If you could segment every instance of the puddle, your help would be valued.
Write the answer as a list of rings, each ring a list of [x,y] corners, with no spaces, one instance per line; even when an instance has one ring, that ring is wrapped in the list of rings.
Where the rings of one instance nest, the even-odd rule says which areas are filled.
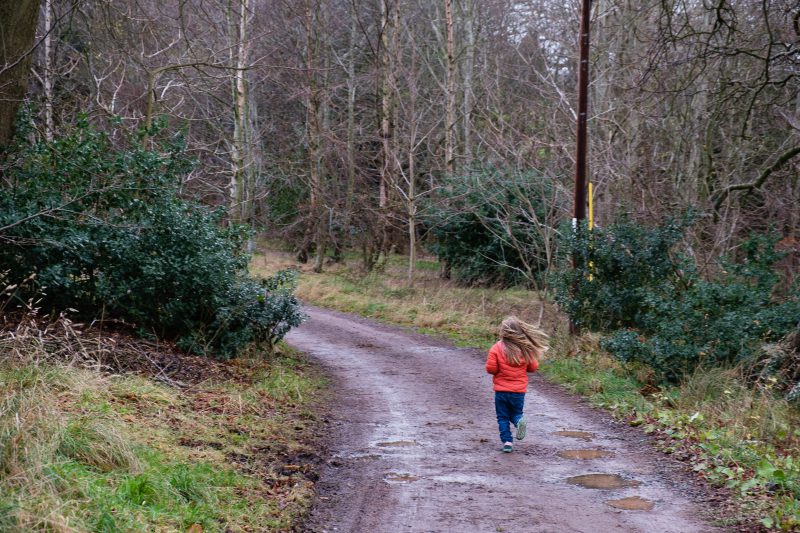
[[[384,476],[384,481],[388,483],[408,483],[417,481],[420,477],[409,474],[393,473],[389,473]]]
[[[649,511],[653,509],[654,505],[653,501],[645,500],[638,496],[631,497],[615,500],[610,500],[605,503],[615,508],[625,510],[634,510]]]
[[[580,459],[584,460],[595,459],[613,456],[612,452],[600,450],[567,450],[558,453],[559,456],[566,459]]]
[[[398,441],[392,441],[380,442],[376,444],[379,447],[408,447],[417,446],[417,442],[412,440],[405,441],[402,440]]]
[[[589,432],[581,431],[572,431],[565,430],[561,431],[558,431],[551,433],[556,436],[575,438],[590,441],[594,438],[594,434]]]
[[[567,483],[580,486],[586,488],[604,490],[611,490],[637,486],[642,483],[634,480],[627,480],[618,475],[606,474],[587,474],[585,475],[575,476],[567,479]]]

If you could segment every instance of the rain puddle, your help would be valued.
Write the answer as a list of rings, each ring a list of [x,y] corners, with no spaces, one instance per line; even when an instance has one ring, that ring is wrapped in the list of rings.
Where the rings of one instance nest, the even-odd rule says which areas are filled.
[[[573,438],[582,439],[586,441],[591,441],[595,434],[589,432],[581,431],[574,431],[564,430],[554,432],[553,435],[564,437],[568,437]]]
[[[615,508],[625,510],[634,510],[649,511],[653,509],[654,505],[653,501],[645,500],[638,496],[614,500],[610,500],[605,503]]]
[[[384,476],[384,481],[388,483],[408,483],[417,481],[420,477],[409,474],[393,473],[389,473]]]
[[[376,444],[379,447],[409,447],[416,446],[418,442],[411,440],[401,440],[399,441],[392,441],[380,442]]]
[[[633,480],[627,480],[618,475],[604,474],[587,474],[568,478],[567,483],[580,486],[586,488],[604,490],[611,490],[630,487],[640,486],[640,482]]]
[[[567,450],[558,453],[559,456],[566,459],[580,459],[584,460],[595,459],[613,456],[612,452],[600,450]]]

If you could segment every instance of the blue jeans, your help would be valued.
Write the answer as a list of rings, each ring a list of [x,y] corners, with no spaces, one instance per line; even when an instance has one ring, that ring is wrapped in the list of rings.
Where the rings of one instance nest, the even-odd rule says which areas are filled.
[[[500,435],[501,442],[512,442],[513,440],[510,429],[510,423],[516,426],[523,415],[525,393],[495,391],[495,406]]]

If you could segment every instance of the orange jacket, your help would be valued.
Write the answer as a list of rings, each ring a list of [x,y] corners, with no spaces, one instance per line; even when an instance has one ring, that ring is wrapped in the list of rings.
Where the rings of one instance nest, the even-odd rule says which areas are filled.
[[[489,352],[485,366],[487,372],[493,375],[494,391],[513,392],[526,392],[528,381],[527,373],[537,371],[539,366],[538,362],[535,358],[527,365],[523,364],[516,366],[512,366],[507,360],[503,343],[500,341],[493,345]]]

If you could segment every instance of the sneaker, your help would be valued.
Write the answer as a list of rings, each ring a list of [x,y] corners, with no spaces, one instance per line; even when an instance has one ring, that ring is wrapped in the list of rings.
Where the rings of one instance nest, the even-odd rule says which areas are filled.
[[[516,437],[519,441],[525,438],[527,430],[527,424],[525,419],[523,415],[523,417],[519,419],[518,423],[516,425]]]
[[[502,450],[504,453],[508,453],[512,452],[512,444],[511,442],[508,442],[504,443]]]

